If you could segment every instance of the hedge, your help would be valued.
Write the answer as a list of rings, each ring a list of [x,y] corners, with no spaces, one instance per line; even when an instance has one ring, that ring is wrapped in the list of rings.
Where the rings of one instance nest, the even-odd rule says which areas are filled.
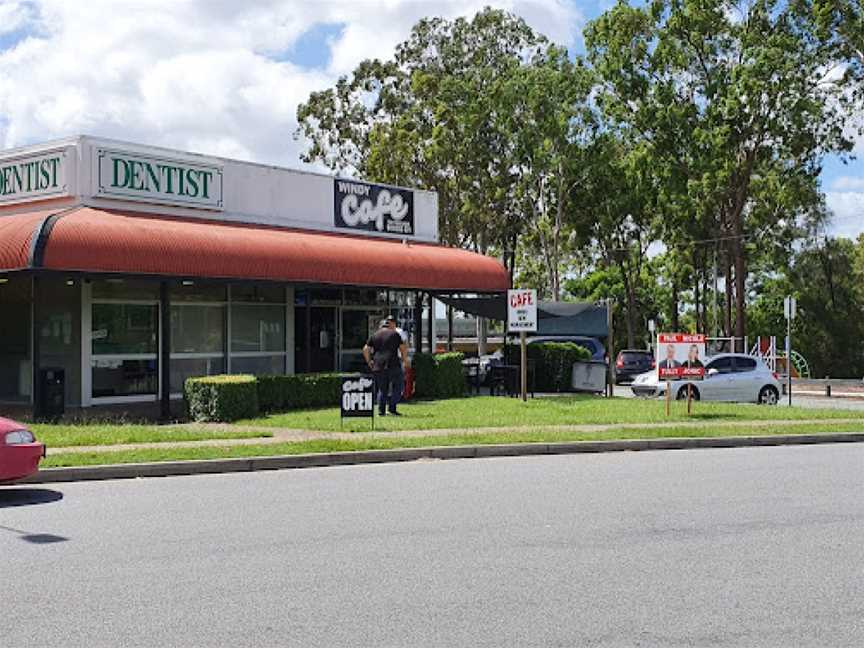
[[[243,418],[249,418],[259,415],[258,386],[255,376],[247,375],[220,375],[186,379],[184,386],[184,393],[189,419],[200,422],[227,422]]]
[[[465,389],[465,381],[462,363],[464,355],[460,353],[450,352],[437,354],[419,353],[414,355],[413,364],[415,375],[415,394],[421,398],[434,398],[438,399],[458,397],[464,395]]]
[[[334,406],[339,404],[341,385],[341,374],[335,373],[320,373],[316,374],[274,375],[258,376],[258,398],[261,411],[273,412],[314,407]]]
[[[587,349],[571,342],[545,342],[527,345],[528,358],[535,361],[534,376],[534,389],[543,392],[553,392],[570,391],[572,387],[572,368],[574,363],[590,361],[592,355]]]

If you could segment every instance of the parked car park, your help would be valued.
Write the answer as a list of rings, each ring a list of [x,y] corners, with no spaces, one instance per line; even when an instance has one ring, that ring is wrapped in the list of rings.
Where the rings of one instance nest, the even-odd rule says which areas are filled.
[[[696,400],[747,402],[775,405],[779,402],[781,387],[778,377],[761,359],[744,354],[720,354],[706,362],[704,379],[696,381],[671,381],[672,397],[686,400],[688,385],[692,391],[692,398]],[[666,395],[667,381],[659,381],[656,370],[637,376],[631,388],[636,396],[648,398]]]
[[[0,484],[9,483],[23,479],[37,472],[40,460],[45,456],[45,445],[37,441],[31,431],[22,424],[12,420],[0,417]]]
[[[617,384],[630,383],[639,375],[654,369],[656,364],[653,352],[649,350],[621,350],[617,356],[615,366],[615,375]]]

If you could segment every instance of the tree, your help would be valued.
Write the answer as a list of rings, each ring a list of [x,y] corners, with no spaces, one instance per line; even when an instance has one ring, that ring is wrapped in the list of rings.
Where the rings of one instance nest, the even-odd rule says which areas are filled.
[[[734,335],[745,336],[749,245],[760,232],[777,226],[789,213],[764,207],[768,192],[758,190],[761,181],[768,177],[792,199],[783,208],[807,212],[814,194],[793,191],[802,173],[811,178],[818,176],[820,160],[826,153],[849,151],[852,145],[844,133],[844,119],[850,106],[842,78],[826,72],[836,54],[812,32],[812,21],[799,4],[768,0],[724,2],[720,0],[653,0],[643,7],[632,7],[622,2],[588,26],[585,37],[590,59],[603,83],[597,99],[607,117],[636,136],[649,150],[658,184],[658,202],[664,213],[664,241],[670,249],[684,249],[689,241],[713,232],[730,264],[725,273],[735,312]]]
[[[535,33],[522,19],[498,10],[486,9],[469,21],[461,17],[451,22],[438,18],[423,19],[415,25],[408,40],[397,46],[393,61],[364,61],[348,76],[339,79],[334,87],[314,94],[298,108],[298,135],[310,143],[302,158],[306,162],[320,162],[339,172],[358,173],[373,180],[427,188],[439,192],[440,230],[442,241],[483,252],[496,251],[512,271],[515,260],[515,240],[522,228],[522,217],[512,196],[513,172],[519,161],[513,157],[516,147],[513,134],[501,129],[500,96],[514,72],[543,57],[549,46],[545,38]]]

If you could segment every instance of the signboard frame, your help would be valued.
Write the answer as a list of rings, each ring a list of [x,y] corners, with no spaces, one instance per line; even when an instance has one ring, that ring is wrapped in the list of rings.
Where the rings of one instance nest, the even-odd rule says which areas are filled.
[[[334,178],[333,183],[334,208],[333,223],[337,230],[368,231],[399,236],[414,237],[416,233],[414,195],[413,190],[343,178]]]
[[[224,175],[222,166],[206,162],[189,160],[181,158],[173,158],[142,152],[105,147],[101,147],[94,150],[93,162],[94,168],[93,180],[95,187],[94,197],[108,199],[117,199],[137,202],[216,211],[224,211]],[[200,198],[161,191],[155,192],[139,190],[126,190],[112,185],[110,170],[103,174],[103,165],[112,163],[108,160],[120,159],[126,161],[146,162],[161,165],[179,166],[189,170],[194,170],[200,173],[205,171],[212,173],[212,197]]]
[[[342,375],[340,389],[340,422],[347,418],[371,418],[373,430],[374,428],[375,394],[375,381],[371,374]],[[353,396],[362,396],[362,399],[351,398]]]
[[[537,291],[533,289],[509,289],[507,293],[507,321],[508,333],[536,332],[538,328],[537,301]]]

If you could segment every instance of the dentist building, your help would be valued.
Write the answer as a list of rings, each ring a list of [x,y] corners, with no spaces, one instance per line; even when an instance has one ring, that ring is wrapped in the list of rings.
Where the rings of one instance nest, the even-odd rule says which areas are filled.
[[[66,409],[146,403],[166,415],[172,398],[179,398],[186,377],[226,373],[271,374],[359,370],[364,341],[384,314],[395,313],[415,349],[422,348],[423,309],[435,295],[502,292],[509,287],[509,277],[498,260],[438,244],[438,201],[435,193],[350,180],[287,169],[83,136],[0,153],[0,410],[39,408],[48,381],[61,382]]]

